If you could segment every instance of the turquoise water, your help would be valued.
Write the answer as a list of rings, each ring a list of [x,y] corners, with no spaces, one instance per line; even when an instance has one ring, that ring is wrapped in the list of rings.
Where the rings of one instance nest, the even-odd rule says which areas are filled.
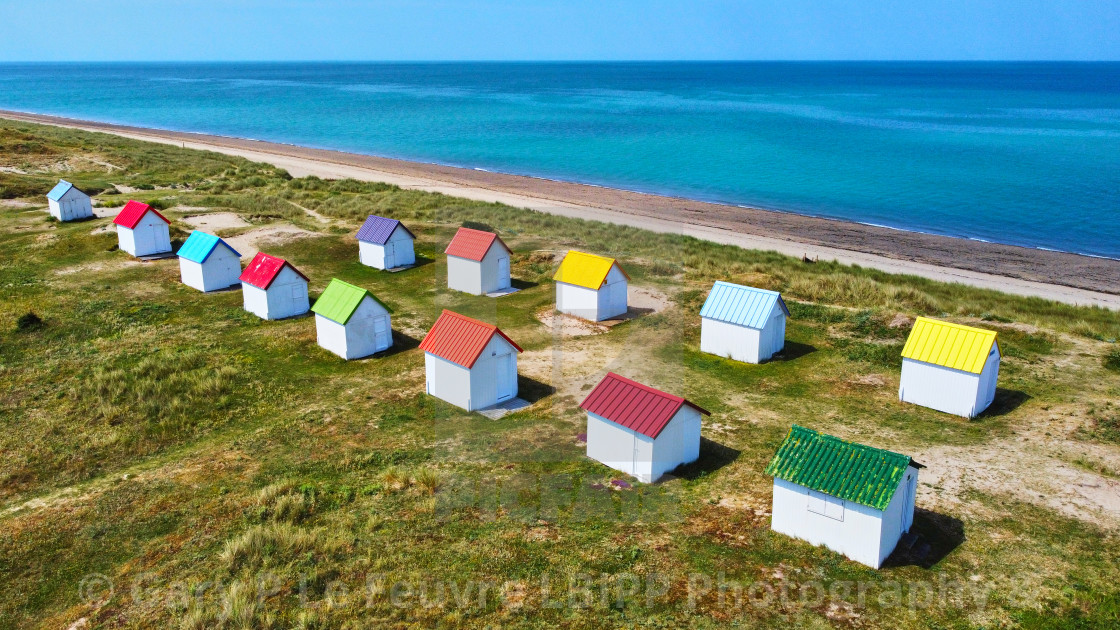
[[[588,183],[741,205],[762,207],[914,230],[1120,258],[1120,64],[832,63],[663,63],[201,64],[0,64],[0,108],[152,127],[244,137]]]

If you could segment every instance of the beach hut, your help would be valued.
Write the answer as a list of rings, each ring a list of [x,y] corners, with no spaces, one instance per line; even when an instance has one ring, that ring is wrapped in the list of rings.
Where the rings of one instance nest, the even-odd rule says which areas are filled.
[[[699,456],[701,432],[701,416],[710,412],[683,398],[669,394],[613,373],[608,373],[580,405],[587,413],[587,456],[612,468],[632,476],[643,482],[652,482],[681,465],[696,461]]]
[[[242,285],[244,309],[264,319],[271,320],[298,316],[307,313],[309,309],[308,278],[292,265],[283,259],[259,252],[250,262],[240,277]]]
[[[49,213],[60,221],[70,221],[93,217],[91,198],[72,184],[64,180],[59,180],[58,184],[47,194],[49,209]]]
[[[204,292],[225,289],[240,283],[241,270],[239,253],[217,236],[196,230],[191,233],[178,252],[182,283]]]
[[[515,398],[518,393],[517,370],[517,355],[523,350],[496,326],[449,311],[445,309],[419,346],[425,353],[426,385],[427,393],[468,411],[483,409]]]
[[[794,424],[765,471],[773,480],[772,530],[828,548],[877,570],[895,548],[901,536],[909,530],[913,522],[918,472],[923,467],[908,456],[847,441]]]
[[[769,359],[784,348],[786,323],[789,312],[784,301],[778,292],[749,287],[721,281],[716,281],[701,310],[701,351],[747,363],[759,363]]]
[[[390,348],[393,343],[392,339],[390,310],[369,291],[337,279],[332,280],[311,309],[315,314],[318,344],[325,349],[334,353],[347,360],[365,357]]]
[[[599,321],[626,314],[628,307],[627,296],[629,277],[614,259],[572,250],[566,255],[553,278],[556,284],[556,307],[558,311],[593,321]]]
[[[511,251],[496,234],[468,228],[460,228],[446,249],[448,265],[448,288],[476,295],[482,295],[511,288],[510,261]]]
[[[359,256],[361,264],[380,269],[391,269],[408,266],[415,264],[414,241],[416,236],[399,221],[370,214],[356,235],[359,242]]]
[[[954,415],[971,418],[983,412],[994,400],[999,372],[1001,355],[996,332],[927,318],[919,317],[915,322],[902,352],[902,366],[899,393],[900,401],[916,404]]]
[[[156,210],[146,204],[130,199],[113,221],[117,228],[119,249],[137,257],[154,256],[162,254],[169,254],[172,250],[169,231],[169,221]]]

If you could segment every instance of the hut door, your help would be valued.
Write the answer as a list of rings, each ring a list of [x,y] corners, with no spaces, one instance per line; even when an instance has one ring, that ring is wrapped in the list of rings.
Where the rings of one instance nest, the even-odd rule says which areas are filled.
[[[498,383],[498,401],[509,398],[513,395],[515,374],[512,362],[512,354],[505,354],[497,357]]]
[[[383,316],[375,318],[373,324],[376,348],[381,349],[388,348],[391,344],[391,332],[388,325],[388,318]]]
[[[397,266],[395,259],[395,246],[392,240],[386,242],[383,248],[384,256],[383,264],[386,269],[391,269]]]
[[[498,288],[505,288],[509,286],[510,270],[510,261],[508,257],[503,257],[498,259],[498,278],[499,284]]]

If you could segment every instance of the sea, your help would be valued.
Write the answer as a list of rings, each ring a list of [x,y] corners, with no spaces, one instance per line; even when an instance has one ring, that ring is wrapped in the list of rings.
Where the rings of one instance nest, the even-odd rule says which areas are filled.
[[[307,63],[142,63],[0,64],[0,108],[147,127],[256,139],[677,196],[747,207],[756,207],[909,230],[1120,259],[1120,63],[700,62],[562,63]]]

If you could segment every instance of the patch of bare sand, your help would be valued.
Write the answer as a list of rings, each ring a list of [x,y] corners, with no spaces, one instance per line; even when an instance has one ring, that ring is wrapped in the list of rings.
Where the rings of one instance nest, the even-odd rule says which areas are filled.
[[[608,330],[607,326],[557,311],[551,306],[536,313],[536,318],[556,337],[579,337],[600,334]]]
[[[970,489],[998,496],[1008,496],[1021,501],[1050,508],[1064,515],[1112,529],[1120,528],[1120,482],[1079,468],[1065,461],[1059,451],[1024,436],[1017,440],[1002,440],[999,444],[970,447],[939,447],[915,453],[915,459],[930,466],[921,474],[920,503],[925,506],[947,505],[960,510],[973,509],[971,502],[962,499]]]
[[[91,230],[90,234],[95,235],[111,233],[116,233],[115,224],[111,223],[106,224]]]
[[[43,205],[17,199],[6,199],[4,200],[0,200],[0,206],[21,209],[34,207]]]
[[[230,229],[249,227],[251,224],[243,219],[240,215],[230,212],[215,212],[217,213],[201,214],[182,217],[182,221],[197,229],[207,229],[211,230]]]
[[[57,269],[53,272],[59,276],[66,276],[81,272],[93,272],[102,271],[108,269],[140,265],[145,264],[138,260],[130,258],[126,259],[121,259],[117,258],[110,261],[100,261],[80,264]]]
[[[244,256],[253,256],[266,244],[282,243],[308,237],[319,236],[320,234],[288,224],[278,224],[250,230],[242,234],[224,239],[228,244]]]
[[[92,209],[94,216],[100,218],[115,218],[119,213],[123,207],[123,204],[119,206],[94,206]]]

